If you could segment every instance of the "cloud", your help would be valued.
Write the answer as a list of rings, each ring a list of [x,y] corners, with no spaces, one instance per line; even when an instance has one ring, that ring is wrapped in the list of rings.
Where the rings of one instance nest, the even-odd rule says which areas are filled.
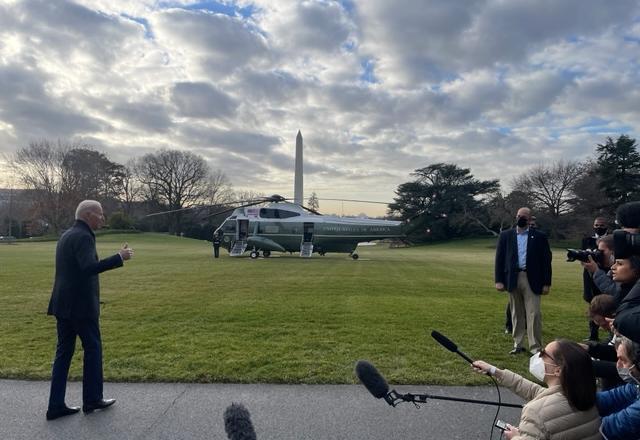
[[[230,74],[236,69],[250,64],[268,60],[269,53],[263,36],[240,19],[221,14],[177,9],[170,9],[163,11],[157,11],[150,16],[149,21],[158,44],[171,49],[172,56],[179,62],[184,62],[186,69],[201,78],[219,78]]]
[[[172,92],[172,102],[176,105],[181,116],[197,118],[217,118],[233,116],[237,105],[229,96],[217,88],[207,83],[197,83],[181,82],[174,84]]]
[[[543,1],[464,0],[390,1],[380,0],[244,0],[217,2],[134,0],[125,3],[102,0],[55,1],[27,0],[0,3],[0,152],[10,152],[34,139],[84,139],[122,162],[160,148],[187,149],[205,157],[212,167],[223,169],[237,188],[291,194],[296,133],[301,129],[305,142],[306,187],[325,197],[389,199],[399,184],[410,179],[410,171],[437,162],[457,163],[483,179],[509,179],[539,162],[591,158],[596,144],[624,132],[637,138],[640,115],[638,84],[640,80],[640,5],[633,0],[606,2],[591,0]]]
[[[473,0],[450,2],[446,0],[431,0],[427,2],[368,0],[358,3],[363,35],[361,49],[376,58],[376,75],[383,81],[407,87],[416,82],[436,83],[448,78],[454,78],[461,72],[507,64],[526,62],[529,56],[543,49],[546,45],[555,44],[576,36],[596,36],[615,26],[626,26],[638,12],[638,4],[631,0],[612,3],[607,2],[574,0],[559,2],[553,0],[512,2],[497,0]]]

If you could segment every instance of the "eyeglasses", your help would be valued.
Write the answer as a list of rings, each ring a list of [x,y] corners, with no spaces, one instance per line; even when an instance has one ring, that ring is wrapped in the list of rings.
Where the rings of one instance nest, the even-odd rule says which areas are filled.
[[[544,348],[545,347],[541,348],[539,353],[541,358],[544,356],[546,356],[550,359],[557,365],[557,363],[556,359],[547,352],[546,352]]]

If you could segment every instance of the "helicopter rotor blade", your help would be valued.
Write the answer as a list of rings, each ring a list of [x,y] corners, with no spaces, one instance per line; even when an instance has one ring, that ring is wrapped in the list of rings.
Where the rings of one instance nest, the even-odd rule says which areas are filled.
[[[230,208],[210,214],[209,214],[203,217],[207,218],[227,213],[233,211],[237,209],[248,207],[256,205],[263,203],[265,203],[265,200],[259,200],[254,202]]]
[[[345,199],[324,198],[318,199],[320,201],[340,201],[355,202],[366,203],[379,204],[388,205],[391,203],[387,202],[373,201],[365,200]]]
[[[306,207],[302,205],[299,205],[301,208],[305,210],[314,214],[322,216],[323,215],[319,212],[311,208]]]
[[[185,208],[170,210],[159,212],[148,214],[144,217],[149,217],[163,215],[178,212],[186,211],[196,209],[203,209],[213,205],[200,205],[196,206],[193,206]]]

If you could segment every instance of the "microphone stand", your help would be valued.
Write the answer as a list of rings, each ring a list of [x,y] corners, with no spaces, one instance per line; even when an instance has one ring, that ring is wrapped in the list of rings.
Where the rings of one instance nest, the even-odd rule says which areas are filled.
[[[431,399],[453,401],[469,403],[489,405],[516,408],[520,408],[524,407],[520,404],[500,403],[492,401],[449,397],[427,394],[412,394],[414,393],[401,394],[392,389],[384,399],[392,406],[395,407],[401,402],[426,403],[427,399]]]

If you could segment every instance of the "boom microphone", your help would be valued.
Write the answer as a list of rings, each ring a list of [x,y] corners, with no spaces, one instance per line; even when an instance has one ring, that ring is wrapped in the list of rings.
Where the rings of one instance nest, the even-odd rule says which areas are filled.
[[[440,344],[450,351],[456,353],[464,359],[469,363],[475,362],[468,356],[464,353],[459,350],[456,344],[446,337],[437,331],[433,330],[430,335]]]
[[[225,430],[229,440],[256,440],[256,435],[250,417],[249,411],[241,404],[232,403],[224,412],[224,418]]]
[[[388,384],[384,378],[372,364],[367,361],[361,360],[357,362],[355,370],[357,376],[361,382],[373,396],[379,399],[387,396],[389,392],[389,388]]]

